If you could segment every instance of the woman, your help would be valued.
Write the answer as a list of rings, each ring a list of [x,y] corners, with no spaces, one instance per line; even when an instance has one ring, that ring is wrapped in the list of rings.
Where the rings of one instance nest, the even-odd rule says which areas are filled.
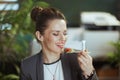
[[[34,21],[36,25],[36,29],[35,34],[38,41],[42,46],[42,50],[37,54],[22,61],[21,64],[21,69],[20,80],[98,80],[96,75],[95,70],[92,64],[92,58],[87,53],[87,51],[82,51],[76,54],[77,53],[72,53],[68,54],[65,52],[64,51],[64,47],[66,40],[67,36],[67,32],[66,21],[64,15],[59,11],[53,8],[46,8],[36,7],[32,9],[31,13],[31,17],[33,21]]]

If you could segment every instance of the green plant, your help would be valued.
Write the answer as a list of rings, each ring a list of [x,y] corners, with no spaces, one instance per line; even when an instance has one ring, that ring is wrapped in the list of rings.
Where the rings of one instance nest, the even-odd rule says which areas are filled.
[[[8,74],[7,74],[0,72],[0,80],[19,80],[20,69],[19,69],[18,65],[14,64],[15,69],[17,72],[17,74],[12,73]]]
[[[19,2],[20,8],[19,6],[19,10],[15,11],[4,11],[4,10],[0,12],[0,27],[6,26],[6,28],[4,29],[0,28],[0,61],[6,61],[10,62],[15,61],[19,61],[29,55],[30,55],[31,51],[30,46],[30,42],[32,41],[33,37],[34,27],[33,23],[30,18],[30,13],[33,6],[37,6],[38,5],[44,7],[48,7],[49,5],[48,3],[41,1],[26,0],[24,1],[25,0],[20,0]],[[11,26],[11,29],[8,30],[8,28],[10,28]]]
[[[0,11],[0,80],[19,80],[19,65],[18,64],[20,63],[21,59],[25,58],[25,57],[30,55],[31,51],[30,44],[34,37],[33,35],[34,31],[34,26],[33,22],[30,18],[30,14],[31,10],[33,7],[38,5],[42,7],[47,7],[50,5],[47,3],[42,1],[26,0],[18,0],[20,6],[18,10],[16,11]],[[17,71],[6,71],[6,65],[9,70],[9,67],[10,66],[14,66]],[[18,73],[14,73],[14,72],[18,72]],[[7,64],[9,63],[10,65]],[[10,73],[5,73],[8,72]]]
[[[19,80],[19,76],[15,74],[2,75],[1,73],[0,80]]]
[[[115,51],[108,54],[108,57],[109,61],[114,65],[112,66],[119,67],[120,65],[120,40],[116,42],[111,42],[111,45],[113,45],[115,49]]]

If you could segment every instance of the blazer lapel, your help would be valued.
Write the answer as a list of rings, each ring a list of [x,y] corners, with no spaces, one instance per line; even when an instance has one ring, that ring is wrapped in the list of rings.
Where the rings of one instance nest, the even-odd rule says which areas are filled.
[[[68,58],[66,57],[69,57],[64,54],[62,54],[61,57],[62,66],[63,70],[64,80],[71,80],[71,71]]]
[[[62,54],[61,57],[62,66],[63,70],[64,80],[71,80],[71,71],[69,61],[68,56],[67,56],[64,54]],[[44,80],[44,76],[43,65],[42,54],[42,50],[38,55],[36,66],[36,76],[37,80]]]
[[[43,65],[42,54],[42,50],[38,55],[36,66],[36,74],[37,80],[44,80],[44,76],[43,73],[44,75],[43,70]]]

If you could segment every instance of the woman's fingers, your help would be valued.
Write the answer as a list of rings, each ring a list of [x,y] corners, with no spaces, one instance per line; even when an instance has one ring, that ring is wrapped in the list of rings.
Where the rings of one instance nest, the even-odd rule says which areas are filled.
[[[79,65],[81,68],[84,74],[85,75],[89,75],[93,70],[94,69],[92,63],[92,57],[87,53],[89,52],[81,51],[82,52],[78,53],[78,59]]]
[[[78,56],[84,56],[85,58],[89,58],[89,52],[85,51],[82,51],[78,53]]]

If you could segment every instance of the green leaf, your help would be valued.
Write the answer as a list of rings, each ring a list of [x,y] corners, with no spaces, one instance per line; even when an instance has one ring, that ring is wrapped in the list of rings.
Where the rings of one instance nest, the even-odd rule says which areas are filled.
[[[5,76],[1,79],[6,80],[19,80],[19,76],[18,76],[14,74],[10,74]]]

